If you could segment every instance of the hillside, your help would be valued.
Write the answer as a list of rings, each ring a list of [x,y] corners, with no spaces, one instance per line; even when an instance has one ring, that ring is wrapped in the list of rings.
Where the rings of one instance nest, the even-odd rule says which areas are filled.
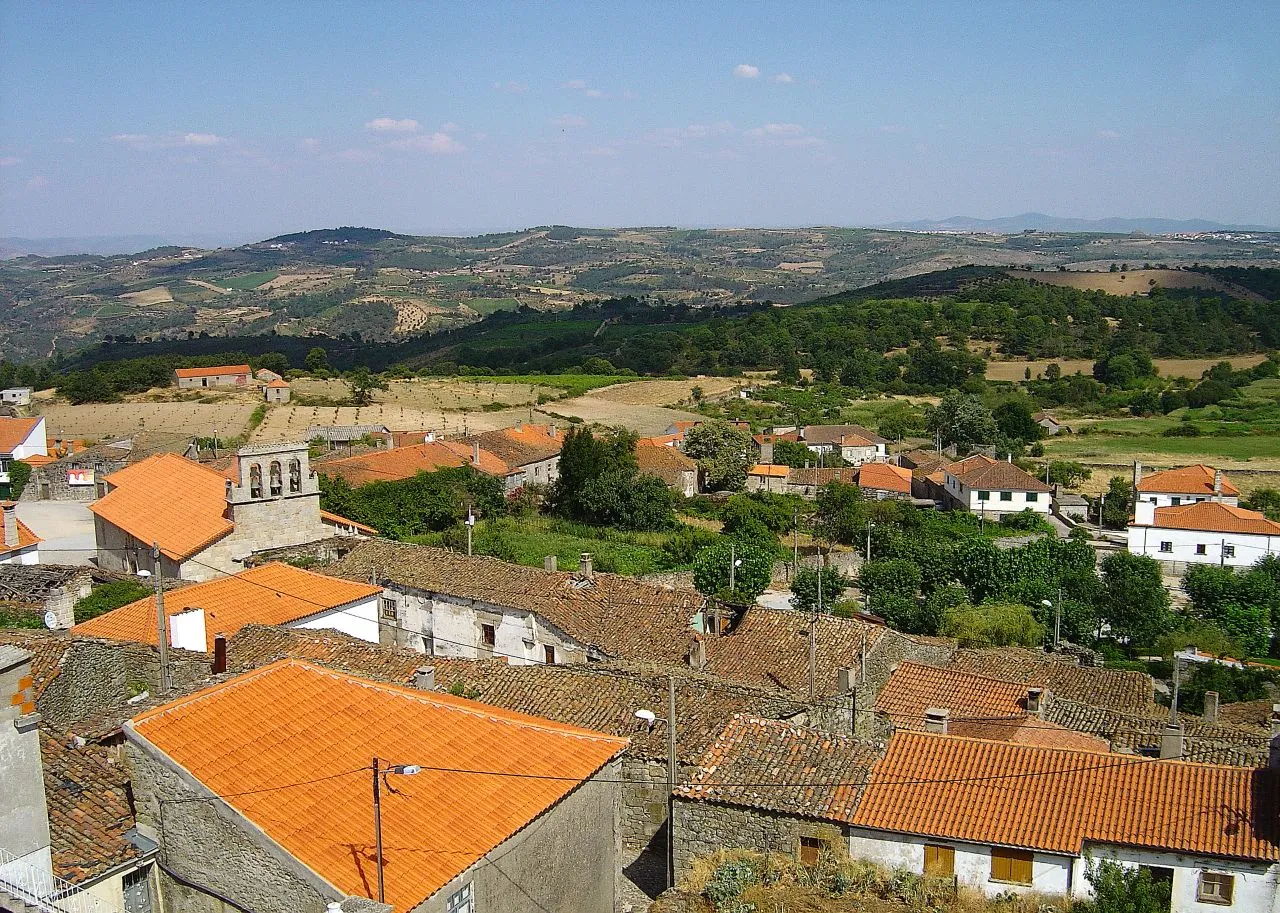
[[[874,284],[971,264],[1008,268],[1106,270],[1112,262],[1235,267],[1280,265],[1280,235],[1234,234],[1160,237],[1080,233],[984,234],[908,232],[830,228],[782,230],[585,229],[551,225],[521,232],[465,238],[409,236],[379,229],[342,228],[294,233],[224,250],[161,247],[127,255],[26,256],[0,262],[0,357],[24,360],[71,352],[104,339],[197,340],[201,337],[344,335],[366,341],[395,341],[467,327],[494,313],[527,308],[542,312],[568,312],[585,302],[616,297],[656,299],[690,308],[793,303],[839,295]]]

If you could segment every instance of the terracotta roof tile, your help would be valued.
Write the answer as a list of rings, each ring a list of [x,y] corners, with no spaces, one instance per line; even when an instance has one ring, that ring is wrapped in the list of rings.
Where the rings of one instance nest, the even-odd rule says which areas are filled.
[[[1203,464],[1195,465],[1151,473],[1143,476],[1136,487],[1139,492],[1166,493],[1206,496],[1212,496],[1214,492],[1215,469]],[[1241,493],[1229,480],[1224,472],[1222,482],[1222,494],[1237,496]]]
[[[1221,704],[1218,719],[1225,724],[1238,727],[1257,729],[1268,733],[1275,703],[1271,698],[1261,700]]]
[[[353,528],[365,535],[373,536],[378,534],[378,531],[372,527],[349,519],[328,511],[320,510],[320,518],[323,523],[334,526],[348,526]]]
[[[107,483],[115,487],[102,498],[89,505],[89,509],[105,521],[123,530],[141,542],[157,542],[163,554],[176,561],[185,560],[232,531],[235,525],[226,516],[226,476],[177,454],[166,453],[153,456],[106,476]]]
[[[644,661],[680,663],[687,653],[692,619],[703,607],[706,599],[693,590],[669,589],[615,574],[597,573],[588,581],[571,572],[553,572],[507,563],[494,558],[464,555],[447,550],[377,539],[363,542],[324,572],[365,582],[374,573],[378,579],[432,592],[444,593],[534,613],[580,642],[597,649],[608,657]]]
[[[0,629],[0,643],[21,648],[32,653],[33,697],[38,703],[46,687],[61,673],[64,656],[72,644],[72,638],[64,631],[55,632],[42,629]]]
[[[788,478],[789,474],[791,470],[788,466],[779,464],[755,464],[750,469],[748,475],[767,478]]]
[[[269,381],[265,386],[270,389],[290,389],[290,384],[282,379],[278,378]]]
[[[898,728],[923,729],[925,712],[929,707],[949,710],[952,716],[959,719],[994,718],[1020,719],[1026,715],[1027,686],[960,671],[950,667],[929,666],[913,662],[903,662],[893,672],[877,697],[875,708],[890,717]]]
[[[17,542],[13,545],[7,545],[0,539],[0,555],[22,550],[38,544],[44,540],[37,536],[22,520],[15,517],[17,532]],[[14,502],[0,501],[0,507],[14,504]],[[0,599],[4,594],[0,593]],[[0,531],[0,538],[3,532]]]
[[[637,443],[634,451],[641,472],[656,475],[671,483],[678,481],[681,473],[698,470],[698,462],[674,447]]]
[[[1073,658],[1014,647],[988,649],[962,649],[957,651],[952,662],[955,670],[1047,689],[1057,698],[1084,702],[1101,707],[1130,712],[1143,711],[1153,703],[1154,685],[1150,676],[1142,672],[1080,666]]]
[[[788,471],[788,485],[819,487],[834,482],[841,482],[847,484],[857,484],[858,468],[851,467],[829,468],[811,467],[807,468],[793,468]]]
[[[980,454],[952,464],[945,471],[971,488],[994,490],[1011,490],[1041,492],[1049,492],[1053,490],[1047,485],[1010,462],[996,460]]]
[[[180,378],[195,378],[230,375],[250,374],[250,365],[224,365],[220,366],[185,368],[175,368],[175,375]]]
[[[203,609],[205,613],[206,651],[212,653],[215,634],[232,635],[247,623],[278,624],[295,621],[366,599],[381,592],[380,587],[343,580],[280,563],[271,563],[210,581],[187,586],[165,595],[165,613],[170,617],[195,609]],[[154,597],[147,597],[74,626],[71,631],[76,634],[118,640],[126,640],[155,645],[157,641]]]
[[[523,423],[519,428],[510,427],[473,435],[464,439],[463,444],[478,442],[483,450],[489,451],[509,465],[516,468],[557,456],[562,449],[564,434],[552,425]]]
[[[737,715],[727,724],[699,762],[700,768],[688,784],[677,788],[676,795],[686,799],[705,800],[841,822],[851,818],[872,767],[885,750],[882,744],[834,735],[826,731],[783,722]]]
[[[683,440],[684,436],[683,433],[670,434],[646,437],[637,439],[638,444],[657,446],[671,446]]]
[[[387,880],[387,901],[397,913],[412,909],[513,834],[532,822],[626,747],[626,741],[453,697],[354,678],[298,661],[284,660],[139,716],[130,727],[257,826],[284,849],[341,891],[367,897],[377,874],[371,867],[373,824],[368,767],[373,756],[424,766],[417,776],[397,778],[396,795],[384,799],[382,821],[385,865],[397,876]],[[519,776],[476,776],[467,770]]]
[[[909,495],[911,491],[912,474],[909,469],[885,463],[867,463],[858,468],[858,485],[862,488],[887,491]]]
[[[38,417],[34,418],[16,418],[0,417],[0,454],[10,454],[28,438],[36,429],[42,419]]]
[[[878,765],[851,822],[856,826],[1079,856],[1088,842],[1272,862],[1280,860],[1277,838],[1280,772],[1167,761],[912,732],[898,732]]]
[[[1218,502],[1203,501],[1193,504],[1163,507],[1157,507],[1154,511],[1154,527],[1175,529],[1274,536],[1280,535],[1280,523],[1267,519],[1263,513]],[[1134,526],[1146,525],[1134,522]]]
[[[420,472],[433,472],[439,469],[467,465],[469,460],[442,442],[432,442],[388,449],[380,449],[355,456],[316,463],[316,470],[326,476],[342,478],[354,487],[378,481],[392,481],[411,478]]]
[[[514,471],[512,466],[492,452],[482,447],[479,452],[479,460],[478,464],[472,462],[476,454],[473,445],[462,441],[439,441],[438,443],[449,450],[462,459],[464,465],[472,465],[481,472],[497,477],[505,477]]]

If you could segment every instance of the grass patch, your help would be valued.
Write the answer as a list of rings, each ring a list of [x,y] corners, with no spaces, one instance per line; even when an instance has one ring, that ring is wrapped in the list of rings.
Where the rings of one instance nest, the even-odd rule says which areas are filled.
[[[215,280],[215,284],[219,284],[225,288],[245,291],[255,289],[264,284],[273,280],[279,276],[278,271],[261,271]]]
[[[1154,434],[1090,434],[1064,438],[1056,437],[1045,441],[1046,452],[1054,458],[1087,462],[1089,458],[1108,458],[1126,462],[1132,456],[1151,455],[1176,457],[1192,463],[1198,460],[1211,461],[1215,459],[1249,460],[1260,459],[1269,460],[1280,459],[1280,436],[1263,434],[1249,434],[1228,436],[1170,437]]]
[[[513,311],[519,309],[520,303],[516,298],[470,298],[459,302],[482,316],[501,311]]]
[[[592,390],[620,383],[639,381],[647,379],[631,375],[543,374],[525,374],[521,375],[458,375],[456,379],[462,382],[516,384],[554,388],[565,391],[565,397],[574,397],[582,395]]]

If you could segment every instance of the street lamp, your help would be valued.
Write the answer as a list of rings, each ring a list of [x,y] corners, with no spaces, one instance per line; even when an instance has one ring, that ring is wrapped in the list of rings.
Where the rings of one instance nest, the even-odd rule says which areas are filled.
[[[385,904],[384,877],[384,865],[382,833],[380,787],[388,774],[413,775],[419,774],[423,768],[419,765],[394,765],[380,766],[380,760],[375,756],[372,763],[373,781],[373,800],[376,840],[376,856],[378,883],[378,901]],[[397,792],[388,782],[385,787],[393,794]]]
[[[658,723],[664,723],[667,727],[667,810],[666,887],[674,887],[674,808],[673,793],[676,786],[676,745],[675,724],[676,716],[674,675],[668,674],[668,710],[666,718],[658,717],[653,711],[646,709],[639,709],[634,712],[634,716],[645,724],[647,730],[651,732]]]
[[[736,569],[742,565],[741,559],[736,559],[736,545],[731,543],[730,568],[729,587],[730,593],[734,592],[736,588]]]

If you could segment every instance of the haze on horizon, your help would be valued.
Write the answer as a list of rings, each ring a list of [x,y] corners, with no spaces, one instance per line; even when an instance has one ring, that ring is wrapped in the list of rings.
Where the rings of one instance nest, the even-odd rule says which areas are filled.
[[[467,234],[544,224],[732,226],[861,225],[965,215],[987,218],[1033,211],[1080,218],[1153,217],[1280,225],[1280,70],[1274,58],[1280,6],[1268,2],[1225,4],[670,4],[603,7],[593,4],[449,6],[417,3],[29,4],[0,0],[0,236],[193,235],[246,239],[323,226],[364,225],[417,234]]]

